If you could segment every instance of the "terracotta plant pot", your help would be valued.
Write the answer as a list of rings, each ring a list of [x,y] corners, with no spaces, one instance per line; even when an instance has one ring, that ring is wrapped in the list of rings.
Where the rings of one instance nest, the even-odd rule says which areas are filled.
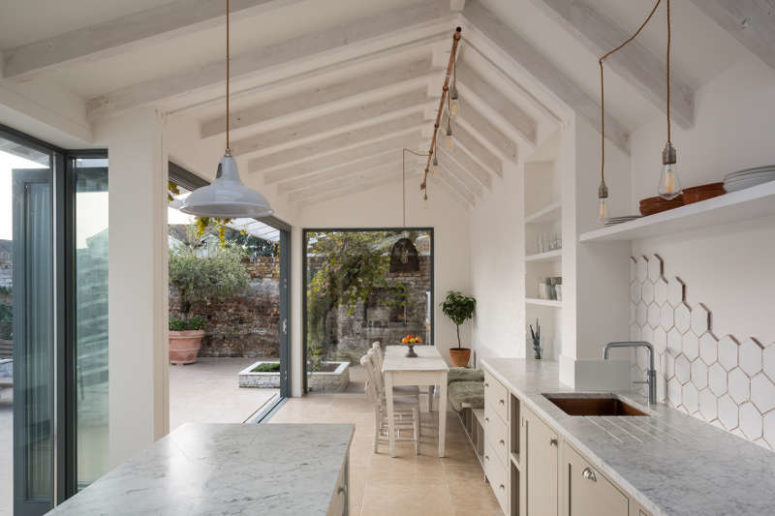
[[[202,340],[205,335],[204,330],[197,330],[175,331],[169,330],[169,354],[170,364],[177,365],[191,364],[196,362]]]
[[[466,367],[470,359],[471,352],[470,348],[451,348],[449,351],[452,362],[455,367]]]

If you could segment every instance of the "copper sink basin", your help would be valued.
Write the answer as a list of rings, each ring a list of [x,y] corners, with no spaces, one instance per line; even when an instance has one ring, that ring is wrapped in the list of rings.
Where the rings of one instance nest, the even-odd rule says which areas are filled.
[[[595,395],[593,394],[543,394],[546,398],[561,409],[567,414],[573,416],[647,416],[647,414],[623,401],[614,395],[608,394]]]

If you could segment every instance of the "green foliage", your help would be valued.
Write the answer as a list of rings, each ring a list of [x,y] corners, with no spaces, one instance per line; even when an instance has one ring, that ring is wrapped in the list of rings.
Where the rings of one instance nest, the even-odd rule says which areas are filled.
[[[445,299],[441,304],[442,312],[456,325],[458,344],[458,348],[462,347],[460,339],[460,326],[467,320],[472,318],[475,311],[476,301],[474,298],[465,296],[458,291],[449,291]]]
[[[193,317],[188,319],[184,319],[170,318],[169,323],[169,331],[178,331],[199,330],[204,329],[205,319],[201,317]]]
[[[169,284],[180,294],[181,310],[187,320],[193,303],[209,301],[241,293],[246,287],[250,278],[247,268],[242,262],[245,250],[230,244],[224,246],[203,244],[203,245],[183,244],[169,250]]]
[[[326,317],[332,309],[341,306],[346,307],[351,316],[359,303],[365,304],[377,289],[389,287],[387,280],[389,272],[389,249],[398,238],[394,232],[383,231],[310,232],[307,248],[308,256],[322,258],[318,268],[308,279],[307,299],[309,368],[317,371],[331,344],[326,327]],[[393,303],[403,306],[406,296],[400,297]]]
[[[251,370],[251,372],[280,372],[280,364],[276,362],[266,362],[260,364]]]

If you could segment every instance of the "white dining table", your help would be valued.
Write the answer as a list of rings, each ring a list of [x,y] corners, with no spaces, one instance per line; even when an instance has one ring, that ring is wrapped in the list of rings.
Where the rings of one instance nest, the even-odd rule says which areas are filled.
[[[438,449],[439,457],[445,457],[445,445],[447,398],[447,374],[450,369],[434,345],[415,345],[414,350],[418,356],[413,358],[407,357],[408,346],[404,345],[386,346],[382,369],[384,378],[390,450],[391,456],[395,458],[395,429],[393,395],[393,386],[438,386],[439,395],[438,412]],[[429,388],[429,396],[433,396],[433,390]]]

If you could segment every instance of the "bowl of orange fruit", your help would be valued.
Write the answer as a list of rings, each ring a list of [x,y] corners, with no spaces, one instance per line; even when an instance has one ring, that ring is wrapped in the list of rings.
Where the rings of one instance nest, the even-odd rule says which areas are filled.
[[[408,346],[409,350],[406,355],[406,357],[413,358],[418,356],[414,350],[414,345],[418,344],[422,344],[423,341],[421,337],[413,335],[414,334],[409,334],[401,339],[401,343]]]

